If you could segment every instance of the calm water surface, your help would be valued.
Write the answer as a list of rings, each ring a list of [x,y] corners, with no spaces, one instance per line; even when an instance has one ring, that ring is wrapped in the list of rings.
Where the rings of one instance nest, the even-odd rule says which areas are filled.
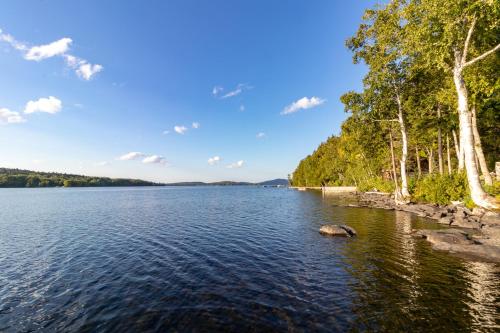
[[[408,235],[413,228],[437,228],[434,224],[406,213],[371,209],[335,207],[335,199],[323,198],[319,193],[249,187],[186,187],[178,188],[0,189],[0,332],[81,331],[96,332],[157,331],[204,332],[208,331],[259,332],[280,331],[303,332],[320,331],[329,332],[342,331],[487,332],[500,330],[500,269],[498,265],[467,261],[430,249],[429,244]],[[344,223],[356,228],[359,237],[351,239],[329,238],[319,235],[318,228],[325,223]]]

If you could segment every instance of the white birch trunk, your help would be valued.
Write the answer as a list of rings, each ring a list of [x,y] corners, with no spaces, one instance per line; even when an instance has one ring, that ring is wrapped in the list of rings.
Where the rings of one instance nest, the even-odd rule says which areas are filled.
[[[450,148],[449,136],[447,133],[446,137],[446,141],[447,155],[448,173],[449,174],[451,175],[452,173],[451,159]]]
[[[452,134],[454,142],[456,157],[457,155],[457,162],[459,161],[460,157],[460,150],[457,138],[456,131],[454,130],[452,130]]]
[[[471,116],[468,107],[468,92],[463,78],[462,69],[463,71],[461,56],[458,52],[456,55],[455,65],[453,73],[453,77],[458,99],[458,110],[460,126],[460,132],[461,148],[464,154],[464,161],[471,197],[476,205],[489,209],[498,207],[493,198],[490,198],[484,191],[481,185],[478,171],[475,159],[474,143],[473,134],[471,123]]]
[[[491,186],[494,183],[488,169],[484,154],[482,148],[481,141],[477,126],[477,118],[476,113],[475,106],[473,106],[471,112],[472,110],[472,127],[474,140],[474,144],[475,150],[479,163],[484,180],[486,184]]]
[[[406,164],[408,152],[408,142],[406,129],[403,116],[403,112],[400,97],[397,93],[396,98],[398,106],[398,121],[400,125],[400,129],[402,137],[402,154],[400,162],[401,170],[401,193],[404,199],[410,196],[408,189],[407,177],[406,172]]]

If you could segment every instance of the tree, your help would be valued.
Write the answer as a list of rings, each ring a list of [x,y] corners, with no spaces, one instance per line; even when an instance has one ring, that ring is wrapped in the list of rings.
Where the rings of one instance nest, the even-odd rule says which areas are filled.
[[[500,47],[498,40],[500,33],[500,3],[496,1],[472,0],[422,0],[420,1],[411,1],[405,11],[406,26],[411,33],[405,43],[407,52],[413,56],[423,58],[429,66],[438,66],[452,75],[457,97],[457,109],[459,117],[460,131],[460,148],[463,152],[467,177],[472,199],[477,205],[487,208],[498,208],[498,205],[494,199],[486,194],[481,185],[475,157],[473,133],[471,122],[471,113],[469,109],[468,91],[464,76],[464,72],[469,68],[495,53]]]

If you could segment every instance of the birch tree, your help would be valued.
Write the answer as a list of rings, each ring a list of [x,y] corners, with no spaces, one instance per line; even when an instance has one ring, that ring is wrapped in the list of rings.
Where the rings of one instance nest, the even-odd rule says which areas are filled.
[[[410,2],[406,9],[407,30],[411,32],[412,38],[405,41],[409,53],[425,58],[430,66],[438,66],[449,72],[453,77],[457,98],[457,109],[459,118],[460,140],[460,150],[463,151],[464,161],[471,197],[476,205],[486,208],[498,208],[499,206],[495,199],[487,195],[481,184],[476,159],[469,101],[468,90],[464,76],[464,72],[469,68],[478,65],[482,60],[495,54],[500,48],[499,38],[500,34],[500,2],[492,0],[422,0]]]

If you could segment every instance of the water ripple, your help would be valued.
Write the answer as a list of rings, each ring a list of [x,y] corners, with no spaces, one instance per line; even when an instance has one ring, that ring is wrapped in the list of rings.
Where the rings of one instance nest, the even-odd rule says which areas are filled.
[[[246,187],[205,187],[195,188],[0,189],[0,213],[0,332],[56,331],[188,331],[192,332],[221,331],[245,332],[280,331],[302,332],[317,331],[499,331],[500,270],[497,265],[465,261],[431,249],[428,244],[409,236],[411,229],[439,227],[420,218],[401,212],[337,207],[335,201],[312,192]],[[358,237],[351,239],[325,238],[316,232],[324,223],[346,223],[358,230]]]

